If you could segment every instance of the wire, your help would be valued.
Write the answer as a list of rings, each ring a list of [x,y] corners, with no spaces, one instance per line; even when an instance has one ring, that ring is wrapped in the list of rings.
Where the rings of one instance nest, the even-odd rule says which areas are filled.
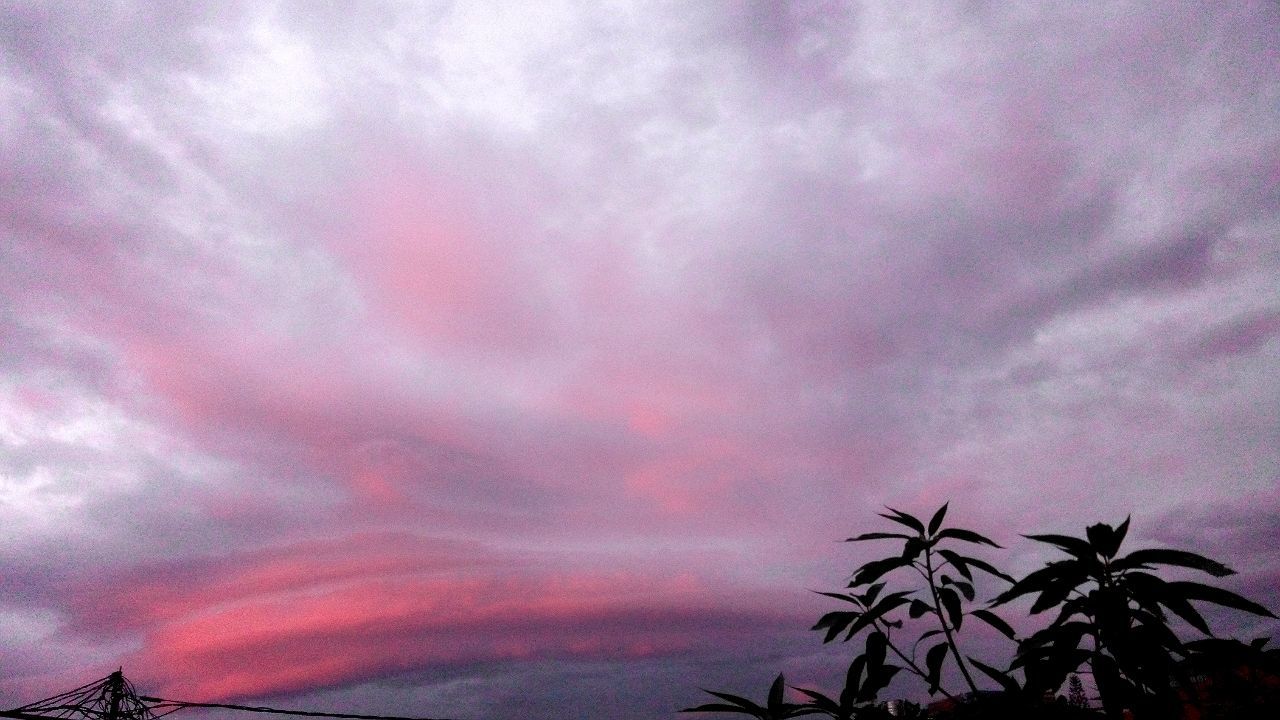
[[[13,718],[17,720],[72,720],[76,715],[85,720],[109,720],[112,713],[122,720],[154,720],[185,708],[212,708],[271,714],[356,720],[446,720],[442,718],[412,718],[400,716],[355,714],[281,709],[258,706],[180,701],[137,695],[134,686],[118,671],[110,676],[49,698],[8,711],[0,711],[0,718]],[[108,712],[101,703],[110,703],[108,696],[115,693],[130,706]]]
[[[312,717],[345,718],[360,720],[446,720],[441,718],[412,718],[400,716],[354,714],[279,709],[261,706],[247,706],[230,704],[193,702],[169,700],[146,696],[138,696],[139,700],[149,703],[156,703],[152,706],[152,710],[164,708],[168,710],[164,714],[188,707],[217,708],[253,712]]]

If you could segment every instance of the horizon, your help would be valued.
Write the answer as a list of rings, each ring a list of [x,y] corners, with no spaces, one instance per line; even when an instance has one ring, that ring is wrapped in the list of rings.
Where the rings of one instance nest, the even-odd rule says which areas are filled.
[[[1007,549],[980,554],[1020,576],[1051,555],[1019,535],[1133,520],[1126,548],[1175,547],[1202,553],[1239,571],[1219,584],[1280,611],[1280,8],[1269,2],[1076,4],[721,2],[334,4],[260,1],[152,5],[127,0],[112,5],[15,3],[0,14],[0,507],[0,707],[20,706],[121,668],[151,696],[367,713],[482,718],[654,720],[703,701],[702,687],[758,697],[780,671],[796,686],[835,688],[856,649],[810,631],[855,567],[879,551],[840,540],[882,527],[885,505],[923,516],[950,501],[949,522],[985,533]],[[1230,613],[1205,613],[1220,634],[1277,637],[1280,622]],[[1005,656],[1004,638],[983,629],[969,640],[977,655]],[[928,702],[923,689],[900,677],[884,695]]]

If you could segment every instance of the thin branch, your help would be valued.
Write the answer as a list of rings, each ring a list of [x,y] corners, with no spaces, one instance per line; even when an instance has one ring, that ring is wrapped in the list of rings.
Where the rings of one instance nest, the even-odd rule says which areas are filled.
[[[877,629],[885,635],[887,647],[893,651],[909,668],[913,672],[923,679],[927,679],[927,673],[920,669],[913,659],[906,657],[896,645],[890,640],[889,628],[883,625],[881,620],[877,619],[873,623]],[[953,699],[955,697],[939,684],[938,688],[941,693],[949,699]]]
[[[934,573],[931,562],[932,550],[927,547],[925,551],[926,564],[929,569],[928,582],[934,601],[934,612],[938,618],[947,641],[950,647],[960,670],[972,691],[976,694],[978,690],[975,683],[959,650],[951,628],[944,616],[939,594],[934,578]]]

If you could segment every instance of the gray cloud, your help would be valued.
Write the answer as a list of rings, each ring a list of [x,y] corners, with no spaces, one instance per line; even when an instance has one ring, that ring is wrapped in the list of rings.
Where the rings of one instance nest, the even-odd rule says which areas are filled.
[[[373,703],[395,681],[397,699],[439,702],[469,714],[560,716],[614,687],[623,717],[653,717],[695,699],[697,682],[763,690],[776,667],[817,678],[841,663],[805,633],[771,625],[757,660],[724,666],[750,640],[697,630],[706,618],[768,618],[773,596],[838,582],[848,557],[828,543],[871,521],[880,502],[923,512],[951,498],[956,515],[1013,543],[1015,531],[1068,530],[1130,512],[1146,537],[1241,563],[1240,587],[1274,603],[1275,563],[1261,551],[1271,523],[1241,498],[1272,497],[1280,463],[1276,369],[1277,98],[1274,6],[1037,7],[779,3],[446,5],[125,4],[14,6],[0,20],[0,183],[17,191],[0,194],[0,558],[7,599],[0,607],[0,643],[28,658],[0,693],[35,693],[146,646],[187,659],[176,634],[190,618],[227,609],[196,592],[178,614],[102,615],[100,638],[78,621],[94,581],[190,584],[331,538],[440,534],[458,542],[530,553],[599,580],[612,566],[751,595],[683,622],[668,606],[605,613],[640,637],[658,637],[667,621],[706,643],[649,660],[607,650],[502,660],[496,655],[386,657],[272,686],[297,698]],[[543,618],[530,633],[610,634],[585,616]],[[302,655],[336,638],[372,653],[341,625],[289,638]],[[335,552],[379,559],[384,549],[343,539]],[[271,655],[253,642],[225,662]],[[323,552],[298,565],[323,575]],[[269,591],[235,601],[268,608]],[[649,678],[613,686],[610,673]],[[1043,559],[1019,546],[1014,563]]]

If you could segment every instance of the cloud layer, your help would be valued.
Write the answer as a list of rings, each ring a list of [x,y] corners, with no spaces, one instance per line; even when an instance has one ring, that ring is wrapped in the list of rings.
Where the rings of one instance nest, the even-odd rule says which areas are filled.
[[[604,701],[618,718],[664,717],[709,685],[755,692],[780,668],[796,681],[829,682],[843,657],[803,631],[826,607],[805,589],[834,587],[860,556],[831,542],[867,525],[884,502],[923,513],[950,499],[956,519],[1011,545],[1021,570],[1042,559],[1015,536],[1133,515],[1138,542],[1197,548],[1240,569],[1236,588],[1280,608],[1275,512],[1280,503],[1280,164],[1280,16],[1270,3],[1022,7],[795,3],[470,3],[454,7],[249,2],[220,4],[16,5],[0,26],[0,302],[0,644],[7,661],[0,696],[12,706],[80,684],[121,664],[142,688],[194,700],[278,697],[348,709],[462,717],[587,717]],[[1239,633],[1273,634],[1276,626],[1223,617]]]

